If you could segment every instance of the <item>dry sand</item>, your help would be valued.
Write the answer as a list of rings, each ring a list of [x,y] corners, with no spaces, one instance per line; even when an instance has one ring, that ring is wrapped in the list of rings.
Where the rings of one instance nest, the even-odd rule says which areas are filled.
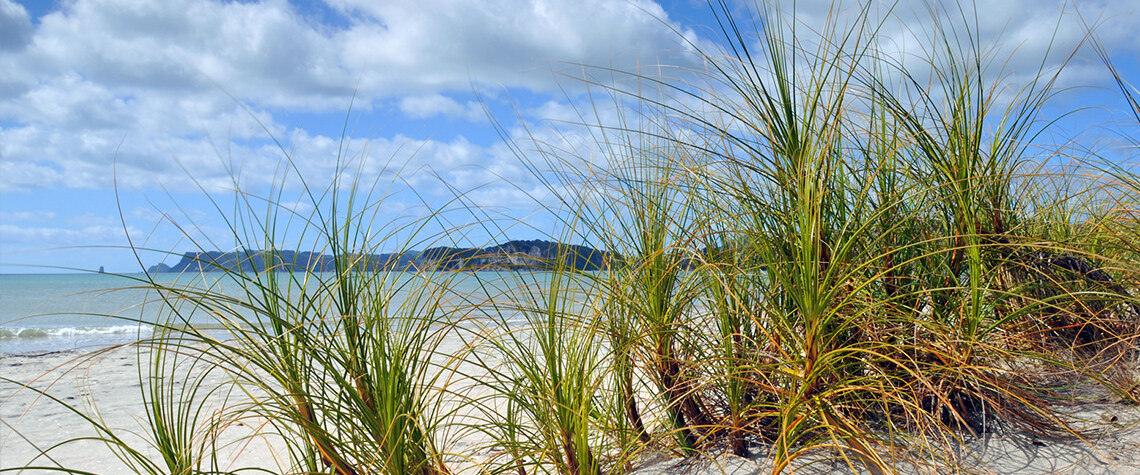
[[[1084,405],[1074,409],[1079,416],[1096,422],[1092,435],[1085,441],[1042,441],[1014,434],[992,435],[966,444],[960,453],[962,466],[979,473],[1024,474],[1055,473],[1140,474],[1140,409],[1123,404],[1105,403]],[[136,348],[122,347],[93,357],[75,352],[62,352],[39,355],[0,355],[0,376],[22,382],[29,382],[82,412],[89,413],[93,403],[106,424],[124,434],[141,431],[145,424]],[[0,381],[0,470],[30,465],[47,466],[61,465],[101,474],[132,473],[132,469],[122,463],[101,441],[83,441],[50,452],[50,459],[39,455],[39,451],[69,438],[96,434],[78,414],[19,385]],[[667,473],[671,474],[768,473],[770,469],[765,453],[758,453],[751,459],[728,457],[692,462],[666,458],[646,461],[636,474]],[[243,425],[227,428],[225,440],[242,441],[240,445],[225,446],[218,451],[227,469],[258,466],[278,473],[285,470],[276,463],[277,446],[270,440],[247,440],[256,422],[247,420]],[[846,472],[843,466],[821,463],[796,473]],[[157,456],[141,436],[127,435],[127,441],[147,456]],[[474,441],[463,440],[457,448],[475,446]],[[14,473],[44,473],[36,470],[18,470]]]
[[[0,374],[15,381],[26,382],[82,413],[100,418],[137,451],[155,460],[161,460],[159,454],[139,434],[147,424],[138,368],[138,348],[122,347],[95,355],[71,351],[34,355],[0,355]],[[80,414],[36,392],[12,383],[0,381],[0,468],[35,466],[62,466],[102,474],[131,473],[137,471],[126,465],[102,441],[90,440],[73,443],[49,452],[49,457],[40,456],[40,451],[68,439],[85,436],[100,436]],[[225,468],[258,467],[281,471],[274,459],[275,445],[262,439],[249,440],[255,423],[248,421],[225,429],[223,441],[239,441],[219,449],[222,460],[232,461]],[[207,406],[216,409],[223,406],[222,394],[210,398]],[[46,470],[23,470],[16,473],[44,473]],[[222,377],[219,372],[213,382],[220,382]]]

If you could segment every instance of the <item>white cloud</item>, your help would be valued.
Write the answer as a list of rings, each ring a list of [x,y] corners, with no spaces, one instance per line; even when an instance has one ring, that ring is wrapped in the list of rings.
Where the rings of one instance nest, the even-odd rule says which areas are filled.
[[[7,0],[0,0],[0,20],[21,47],[6,56],[0,72],[0,120],[7,121],[0,149],[0,184],[7,190],[54,187],[109,188],[113,161],[117,163],[120,185],[137,188],[181,182],[191,187],[175,157],[202,181],[226,187],[231,159],[243,164],[249,180],[258,172],[272,177],[280,152],[255,143],[266,136],[258,120],[277,138],[296,133],[278,119],[280,112],[346,108],[354,89],[362,98],[356,106],[366,111],[385,98],[396,97],[399,110],[409,117],[423,119],[441,117],[479,122],[485,118],[480,103],[455,99],[454,91],[468,91],[473,83],[556,92],[561,87],[575,88],[576,81],[552,75],[550,67],[577,62],[627,69],[660,60],[685,64],[685,38],[696,42],[693,32],[678,25],[658,4],[645,1],[469,1],[373,2],[342,0],[328,2],[349,20],[345,26],[318,25],[282,0],[257,2],[77,0],[40,19],[34,33],[24,8]],[[1056,26],[1063,4],[1040,5],[1029,0],[1018,0],[989,6],[979,18],[979,34],[988,41],[1004,41],[1001,52],[1018,51],[1004,67],[1009,74],[1033,74],[1051,39],[1058,53],[1074,48],[1084,35],[1078,18],[1070,13]],[[893,10],[899,21],[886,22],[883,32],[884,55],[905,59],[923,56],[916,50],[937,19],[961,27],[950,10],[933,17],[917,2],[904,2]],[[1110,48],[1135,49],[1136,30],[1128,27],[1131,10],[1125,4],[1078,2],[1075,8],[1092,18],[1100,8],[1110,12],[1097,30]],[[818,29],[831,1],[799,2],[797,20]],[[525,112],[531,116],[576,122],[565,102],[553,100]],[[1074,66],[1069,83],[1104,74],[1102,68]],[[329,139],[305,135],[329,152]],[[253,117],[224,93],[251,105]],[[506,164],[468,163],[503,168]]]
[[[0,51],[13,51],[22,49],[31,41],[33,30],[28,13],[24,7],[9,0],[0,0]]]
[[[117,244],[122,242],[125,235],[123,226],[108,225],[86,226],[77,228],[69,227],[55,227],[45,226],[41,227],[0,224],[0,235],[3,235],[5,242],[41,247],[73,245]],[[139,235],[141,230],[128,227],[126,231],[133,235]]]
[[[439,94],[410,96],[401,99],[399,103],[399,109],[411,118],[422,119],[429,118],[441,115],[450,118],[458,118],[473,122],[481,121],[486,119],[486,114],[482,105],[476,101],[468,101],[464,105],[449,97]]]
[[[53,211],[41,211],[31,212],[27,211],[9,212],[0,212],[0,222],[31,221],[41,221],[54,219],[57,214]]]
[[[686,49],[685,41],[670,28],[681,29],[657,3],[646,1],[629,2],[602,0],[574,1],[526,1],[522,0],[381,2],[350,0],[336,0],[329,2],[347,14],[358,15],[359,21],[350,29],[339,33],[344,50],[344,63],[368,67],[361,82],[371,88],[395,89],[414,94],[429,91],[468,89],[471,82],[529,88],[545,91],[554,90],[550,70],[563,62],[613,66],[627,69],[660,61],[668,63],[691,59],[679,54]],[[399,76],[412,73],[413,81]]]
[[[968,48],[974,45],[980,46],[990,79],[1003,79],[1006,84],[1016,88],[1043,70],[1047,73],[1057,70],[1072,52],[1078,52],[1071,67],[1066,67],[1057,87],[1101,83],[1108,78],[1091,48],[1083,47],[1090,29],[1112,54],[1134,55],[1140,47],[1140,32],[1133,26],[1138,18],[1137,3],[1130,0],[1006,0],[994,2],[933,2],[926,0],[904,0],[896,3],[880,4],[872,2],[866,26],[877,29],[879,57],[900,63],[923,80],[929,69],[928,61],[946,54],[943,39],[959,43],[952,46],[959,61],[970,61]],[[802,30],[822,30],[833,2],[826,0],[808,0],[794,3],[797,9],[796,22]],[[861,12],[860,2],[846,1],[839,8],[839,32],[845,32],[843,25],[853,25],[855,16]],[[784,7],[790,10],[792,3],[784,3]]]
[[[351,8],[348,2],[333,2],[353,20],[345,30],[311,23],[284,0],[268,0],[256,3],[177,0],[78,0],[42,18],[30,46],[7,60],[6,86],[24,92],[47,78],[73,73],[119,95],[133,95],[141,90],[174,94],[215,89],[215,84],[241,98],[264,106],[318,109],[343,109],[354,91],[366,99],[469,90],[473,81],[498,86],[555,90],[547,61],[625,66],[656,61],[663,51],[684,49],[682,40],[668,28],[666,13],[656,4],[598,0],[582,4],[575,1],[545,2],[364,2]],[[18,5],[4,8],[4,22],[30,26],[26,15]],[[17,35],[21,28],[4,29]]]
[[[33,43],[22,55],[13,59],[13,67],[25,68],[47,75],[77,71],[87,79],[127,95],[138,90],[165,91],[171,93],[214,89],[211,80],[240,96],[268,103],[311,104],[329,91],[323,81],[329,60],[326,53],[334,49],[325,38],[296,15],[288,3],[277,1],[257,3],[224,2],[101,0],[79,0],[42,18]],[[334,88],[339,96],[350,88],[351,82]]]
[[[366,111],[394,97],[401,112],[412,118],[446,117],[468,121],[486,120],[480,103],[455,99],[448,91],[470,91],[472,83],[552,92],[560,90],[550,65],[577,61],[623,67],[678,56],[661,53],[685,48],[661,7],[651,2],[572,1],[536,2],[330,2],[350,20],[343,26],[321,25],[301,15],[287,1],[233,2],[178,0],[75,0],[36,20],[35,30],[24,8],[7,0],[0,0],[4,35],[15,35],[0,71],[0,120],[5,122],[0,150],[0,185],[7,191],[41,188],[110,188],[113,178],[122,188],[145,189],[160,185],[183,189],[195,187],[182,168],[210,186],[228,186],[235,161],[251,184],[270,182],[282,153],[260,142],[270,134],[281,139],[300,132],[306,139],[321,142],[299,146],[323,148],[316,161],[328,161],[333,140],[299,131],[278,119],[283,112],[344,110],[356,92],[355,109]]]
[[[226,187],[231,185],[231,175],[242,172],[263,177],[251,184],[261,184],[270,180],[282,154],[272,147],[244,148],[239,144],[227,143],[225,135],[217,138],[219,148],[215,149],[207,138],[200,136],[185,137],[142,134],[131,130],[68,131],[62,128],[25,126],[2,130],[4,141],[0,145],[0,184],[6,192],[40,188],[111,189],[115,184],[124,189],[159,189],[160,185],[180,190],[197,189],[196,182],[211,187]]]

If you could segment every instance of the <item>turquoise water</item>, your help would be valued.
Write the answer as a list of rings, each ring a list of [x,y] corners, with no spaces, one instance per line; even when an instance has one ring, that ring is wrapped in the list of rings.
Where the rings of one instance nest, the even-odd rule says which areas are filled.
[[[146,276],[140,275],[91,274],[0,274],[0,353],[30,353],[78,349],[94,349],[132,341],[151,333],[151,327],[140,322],[155,322],[166,313],[156,293],[137,280]],[[157,281],[178,285],[201,285],[202,276],[190,277],[172,274],[158,276]],[[233,284],[231,290],[241,288]]]
[[[91,274],[0,274],[0,354],[24,354],[78,349],[91,350],[134,341],[151,334],[153,327],[146,322],[166,321],[171,317],[170,308],[156,291],[149,289],[143,275]],[[458,307],[475,305],[497,293],[516,293],[521,284],[539,288],[550,282],[543,273],[524,274],[487,272],[478,274],[454,273],[443,275],[448,287],[446,300]],[[156,274],[155,278],[160,284],[184,288],[203,289],[249,301],[244,283],[220,273],[199,274]],[[210,313],[195,309],[192,300],[175,301],[185,323],[207,327],[218,324]],[[405,292],[392,294],[392,305],[398,306]],[[420,278],[413,274],[400,274],[394,278],[405,280]],[[300,296],[298,285],[289,295]],[[311,274],[319,279],[332,275]],[[235,313],[250,316],[249,311]]]

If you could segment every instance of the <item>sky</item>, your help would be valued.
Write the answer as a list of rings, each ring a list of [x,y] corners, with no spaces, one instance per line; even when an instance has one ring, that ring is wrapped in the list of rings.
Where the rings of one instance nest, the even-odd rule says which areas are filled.
[[[279,189],[279,206],[302,218],[312,212],[301,182],[320,192],[340,170],[352,170],[363,182],[383,185],[370,197],[387,196],[368,222],[390,230],[443,207],[477,209],[480,216],[503,217],[504,236],[521,240],[555,235],[557,224],[535,210],[557,205],[535,172],[518,157],[533,150],[530,139],[588,147],[588,135],[574,125],[596,109],[599,87],[617,80],[606,71],[656,71],[684,81],[703,64],[693,50],[715,51],[721,43],[709,7],[704,1],[598,0],[305,0],[226,1],[206,0],[0,0],[0,273],[26,273],[105,269],[109,272],[134,272],[163,260],[171,264],[184,251],[260,245],[235,238],[225,218],[233,218],[235,189],[262,198]],[[964,2],[981,42],[1002,60],[992,69],[996,79],[1012,82],[1058,66],[1072,53],[1059,79],[1060,94],[1050,103],[1050,113],[1072,112],[1057,123],[1059,142],[1075,137],[1111,150],[1113,132],[1130,118],[1105,67],[1083,42],[1090,26],[1126,79],[1140,78],[1140,19],[1135,0],[1011,0],[990,3],[974,18],[972,4]],[[881,21],[881,54],[905,63],[920,63],[917,50],[937,22],[962,30],[961,12],[933,8],[924,0],[901,0],[890,9],[876,3],[871,10]],[[795,23],[817,28],[830,12],[854,12],[858,3],[805,0],[778,4]],[[437,227],[462,226],[469,213],[444,214]],[[753,2],[727,3],[738,19],[751,16]],[[303,249],[311,235],[286,233],[278,242],[298,241]],[[154,249],[137,260],[129,248]]]

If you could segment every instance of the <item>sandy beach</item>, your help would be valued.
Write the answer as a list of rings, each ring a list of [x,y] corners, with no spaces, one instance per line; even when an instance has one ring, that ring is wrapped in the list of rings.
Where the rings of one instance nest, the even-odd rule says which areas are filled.
[[[40,451],[68,439],[101,436],[81,414],[99,418],[135,449],[154,460],[162,460],[148,440],[140,435],[147,423],[138,367],[139,349],[127,346],[96,353],[66,351],[35,355],[0,355],[0,368],[5,378],[25,382],[58,400],[53,401],[38,393],[9,382],[0,382],[0,467],[9,468],[30,466],[47,467],[60,466],[97,473],[130,473],[135,470],[125,464],[103,441],[91,440],[72,442],[41,457]],[[247,422],[226,427],[224,440],[240,442],[220,447],[217,455],[228,462],[225,467],[231,470],[247,467],[256,467],[278,472],[285,470],[277,465],[272,444],[256,438],[250,439],[255,423]],[[209,407],[215,410],[222,406],[222,394],[211,395]],[[47,470],[23,470],[16,473],[42,473]],[[220,372],[212,382],[222,382]]]
[[[1140,410],[1134,406],[1106,401],[1073,407],[1075,415],[1090,422],[1087,440],[1049,441],[1013,434],[994,433],[966,443],[960,452],[961,467],[975,473],[1030,474],[1051,473],[1126,474],[1140,472]],[[0,370],[5,378],[28,382],[80,412],[100,418],[141,453],[154,457],[159,456],[139,434],[146,425],[138,367],[138,348],[125,346],[94,354],[70,351],[33,355],[0,355]],[[120,460],[103,442],[92,440],[72,442],[41,457],[39,452],[69,438],[98,435],[79,414],[30,390],[6,381],[0,384],[0,467],[7,470],[27,466],[49,467],[60,466],[97,473],[129,473],[135,470]],[[770,473],[771,468],[764,448],[754,448],[751,459],[723,456],[714,459],[682,460],[661,455],[647,457],[634,472],[640,474],[733,474]],[[253,419],[225,428],[223,440],[228,441],[216,453],[229,471],[253,466],[275,473],[287,472],[287,467],[278,462],[279,448],[270,440],[249,437],[257,424]],[[796,473],[828,473],[848,471],[833,461],[798,469]],[[477,447],[479,440],[454,440],[452,450]],[[467,463],[459,472],[478,473],[478,467]],[[214,394],[214,408],[220,407],[223,396]],[[19,473],[46,473],[42,470],[15,470]]]

